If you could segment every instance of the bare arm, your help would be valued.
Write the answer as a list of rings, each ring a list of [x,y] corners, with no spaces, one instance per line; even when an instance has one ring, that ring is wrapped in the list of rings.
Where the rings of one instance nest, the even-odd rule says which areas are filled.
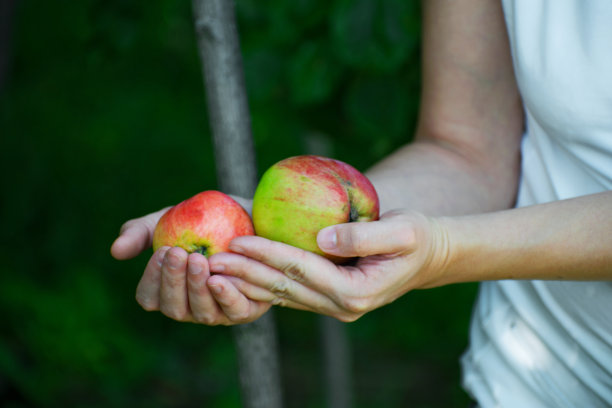
[[[424,11],[423,34],[423,82],[419,122],[415,141],[401,149],[372,168],[368,173],[379,193],[383,212],[392,208],[410,208],[431,215],[448,215],[472,213],[508,208],[513,205],[518,181],[520,140],[523,129],[523,113],[513,71],[507,35],[500,2],[467,0],[461,1],[427,0],[423,2]]]
[[[247,299],[239,288],[247,284],[230,277],[217,277],[212,282],[208,282],[210,275],[209,264],[206,258],[198,253],[188,254],[181,248],[162,247],[153,254],[147,264],[136,291],[136,300],[146,311],[158,311],[175,320],[201,323],[209,325],[227,325],[248,322],[256,319],[269,309],[270,303],[257,302]],[[121,228],[119,236],[111,245],[111,255],[118,260],[130,259],[150,248],[155,227],[160,218],[170,207],[126,222]],[[237,201],[250,213],[251,201],[234,196]]]
[[[512,210],[518,185],[523,114],[512,68],[510,53],[500,2],[496,0],[426,0],[424,5],[423,90],[416,140],[374,166],[368,174],[380,194],[382,212],[395,208],[412,209],[387,213],[379,222],[345,224],[326,228],[318,234],[319,247],[331,254],[359,258],[354,266],[340,267],[317,255],[258,237],[240,237],[233,241],[230,253],[215,254],[210,259],[210,272],[224,275],[211,276],[206,283],[213,287],[225,282],[227,289],[237,289],[223,311],[240,311],[239,318],[228,319],[218,312],[214,321],[225,323],[252,320],[270,303],[328,314],[347,321],[354,320],[368,311],[390,302],[412,289],[438,286],[455,282],[510,278],[527,279],[612,279],[611,254],[612,193],[604,193],[561,202]]]
[[[444,272],[433,286],[465,281],[513,279],[574,280],[612,280],[612,191],[511,210],[471,216],[442,218],[441,222],[447,234],[448,250],[445,267],[439,269]]]
[[[257,237],[239,237],[230,247],[236,254],[217,254],[211,260],[211,271],[222,271],[250,282],[260,289],[245,288],[248,297],[290,307],[315,311],[350,321],[412,290],[459,282],[499,279],[556,279],[597,280],[612,279],[612,193],[604,193],[521,209],[513,209],[519,179],[520,143],[524,124],[521,103],[514,75],[500,1],[459,1],[429,0],[424,3],[424,77],[420,116],[415,142],[404,147],[372,168],[368,173],[379,193],[384,215],[378,222],[344,224],[326,228],[319,232],[318,245],[326,252],[338,256],[359,258],[354,266],[337,266],[316,255]],[[392,207],[411,210],[389,211]]]

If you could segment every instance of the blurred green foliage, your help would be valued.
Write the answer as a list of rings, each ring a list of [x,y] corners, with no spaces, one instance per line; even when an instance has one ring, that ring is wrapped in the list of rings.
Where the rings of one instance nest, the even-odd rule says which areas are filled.
[[[199,406],[224,408],[240,406],[233,344],[229,329],[176,323],[158,314],[141,311],[132,296],[150,252],[126,262],[112,261],[108,250],[123,221],[180,201],[202,190],[216,188],[214,165],[189,1],[79,0],[21,0],[16,13],[11,75],[0,98],[1,222],[0,307],[4,315],[0,331],[0,405],[10,407],[186,407]],[[401,0],[237,0],[237,13],[260,173],[283,157],[304,153],[309,136],[316,135],[331,144],[330,154],[363,170],[411,138],[418,108],[420,11],[418,3]],[[466,398],[459,386],[458,358],[466,343],[468,321],[475,285],[460,286],[415,292],[347,326],[353,348],[356,407],[434,407],[465,406]],[[276,310],[282,354],[285,395],[288,407],[320,407],[324,402],[317,316],[289,310]]]

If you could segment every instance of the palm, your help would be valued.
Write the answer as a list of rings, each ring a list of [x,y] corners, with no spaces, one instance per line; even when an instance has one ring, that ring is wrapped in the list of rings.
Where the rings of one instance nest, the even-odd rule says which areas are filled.
[[[372,301],[370,305],[372,309],[379,307],[392,301],[407,291],[411,279],[418,267],[414,261],[414,257],[410,254],[399,254],[397,255],[376,255],[360,258],[354,266],[346,267],[341,267],[346,273],[348,279],[347,286],[354,295],[366,297],[370,297]]]

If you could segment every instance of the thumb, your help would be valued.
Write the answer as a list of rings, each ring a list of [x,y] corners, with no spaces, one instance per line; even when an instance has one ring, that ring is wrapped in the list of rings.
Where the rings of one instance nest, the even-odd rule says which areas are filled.
[[[370,222],[359,222],[335,225],[322,229],[317,235],[317,243],[321,250],[329,254],[344,257],[363,257],[372,255],[393,254],[409,251],[414,247],[416,233],[410,223],[387,222],[381,220]]]
[[[132,258],[138,255],[143,251],[151,246],[153,234],[158,221],[164,213],[171,208],[166,206],[166,208],[139,218],[130,220],[124,223],[121,228],[120,233],[111,246],[111,255],[118,260],[124,260]]]

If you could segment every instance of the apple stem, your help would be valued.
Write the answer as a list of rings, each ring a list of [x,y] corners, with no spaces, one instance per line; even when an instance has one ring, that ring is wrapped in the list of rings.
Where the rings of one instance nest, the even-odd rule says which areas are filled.
[[[208,256],[208,247],[204,246],[198,246],[195,250],[194,252],[200,253],[206,257]]]
[[[349,222],[354,222],[358,220],[359,219],[359,215],[358,211],[355,207],[351,205],[350,208]]]

